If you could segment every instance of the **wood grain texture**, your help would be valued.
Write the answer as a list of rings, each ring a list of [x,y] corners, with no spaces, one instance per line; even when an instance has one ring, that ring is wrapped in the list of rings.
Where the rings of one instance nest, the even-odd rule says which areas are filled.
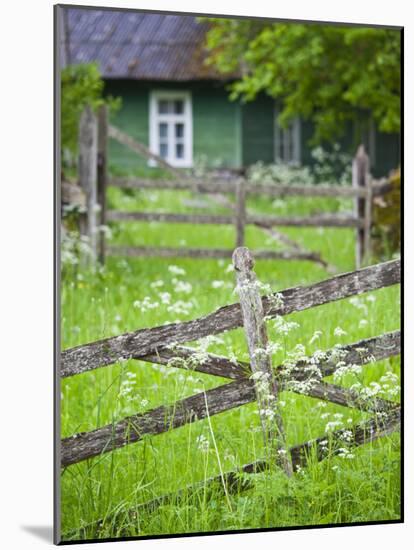
[[[234,214],[234,220],[236,232],[236,247],[240,247],[244,245],[245,237],[246,213],[246,200],[245,185],[243,180],[238,180],[236,188],[236,200]]]
[[[150,354],[143,356],[134,356],[131,358],[152,363],[166,365],[173,368],[180,368],[191,371],[202,372],[207,374],[236,380],[250,376],[251,372],[249,364],[240,361],[234,362],[225,357],[209,353],[200,353],[192,348],[181,346],[175,346],[174,349],[162,348],[164,349],[158,349],[156,353]]]
[[[118,256],[141,257],[183,258],[202,259],[210,259],[231,258],[234,249],[197,248],[148,247],[109,246],[107,249],[108,255]],[[314,253],[298,251],[290,251],[256,250],[255,255],[256,259],[267,260],[303,260],[314,261]]]
[[[249,352],[251,370],[254,376],[260,375],[260,378],[255,378],[255,389],[265,445],[274,461],[281,466],[289,478],[292,474],[292,467],[286,449],[286,437],[282,418],[278,405],[280,386],[272,370],[271,357],[267,350],[268,344],[267,328],[264,319],[264,312],[256,275],[253,270],[255,260],[247,247],[237,247],[233,254],[233,264],[236,276],[237,287],[243,319],[244,332]]]
[[[322,214],[305,217],[293,216],[284,217],[276,216],[251,215],[247,215],[246,222],[248,224],[260,225],[262,227],[282,226],[291,227],[339,227],[343,228],[350,227],[362,227],[364,222],[360,219],[351,215],[337,214]]]
[[[86,197],[87,214],[86,219],[86,229],[92,256],[92,261],[96,260],[97,252],[97,214],[96,210],[97,198],[97,161],[98,157],[97,146],[97,120],[90,106],[87,104],[81,115],[79,123],[79,132],[78,141],[79,145],[78,160],[78,170],[80,187],[84,190]]]
[[[104,104],[105,105],[100,106],[98,113],[98,155],[97,178],[97,199],[100,206],[99,219],[101,226],[105,226],[107,221],[107,205],[106,200],[108,176],[108,142],[107,138],[108,130],[108,106]],[[102,229],[99,233],[98,254],[99,260],[102,265],[105,261],[105,233]]]
[[[108,137],[127,147],[132,151],[145,158],[155,160],[159,166],[164,168],[174,175],[180,177],[184,177],[181,171],[173,167],[167,162],[159,156],[153,153],[143,144],[139,142],[115,126],[108,124]],[[111,181],[110,185],[112,185]]]
[[[166,223],[211,224],[219,225],[224,224],[230,225],[234,223],[234,217],[229,215],[201,214],[179,214],[159,212],[132,212],[112,210],[108,212],[108,221],[140,221]]]
[[[169,324],[147,329],[143,329],[68,349],[62,352],[61,361],[61,376],[74,375],[117,362],[120,358],[126,358],[153,353],[158,349],[169,345],[190,342],[209,335],[214,335],[240,327],[243,323],[240,306],[238,303],[225,306],[206,316],[186,322]],[[295,311],[300,311],[366,292],[400,283],[400,260],[394,260],[349,273],[339,275],[330,279],[304,287],[296,287],[280,292],[284,304],[276,309],[267,296],[262,298],[265,316],[286,315]]]
[[[180,368],[236,380],[248,377],[252,374],[250,364],[238,361],[234,362],[225,357],[209,353],[204,354],[201,360],[198,352],[192,348],[181,346],[175,346],[173,350],[166,348],[159,348],[156,353],[140,356],[133,356],[133,359],[159,364],[166,365],[172,368]],[[325,359],[313,360],[313,364],[321,371],[322,377],[332,375],[338,368],[338,351],[343,352],[344,361],[348,364],[363,365],[401,354],[400,330],[381,335],[327,350]],[[309,377],[305,368],[307,364],[299,360],[292,369],[293,379],[300,381]],[[273,368],[277,374],[283,374],[284,367],[280,365]]]
[[[359,190],[363,189],[367,193],[366,185],[369,177],[369,158],[365,150],[364,145],[360,144],[358,148],[352,164],[352,186],[354,190]],[[365,251],[365,226],[366,204],[365,196],[360,196],[356,195],[354,201],[354,216],[364,222],[356,231],[356,245],[355,258],[356,268],[359,269],[363,262]]]
[[[210,416],[249,403],[254,400],[255,396],[253,383],[247,379],[242,379],[178,401],[170,406],[161,406],[146,413],[133,415],[114,424],[110,424],[89,432],[80,433],[62,440],[61,447],[61,463],[63,467],[109,452],[140,440],[145,435],[157,435],[207,417],[207,411]]]
[[[350,186],[336,185],[330,185],[321,183],[317,185],[282,185],[274,183],[265,183],[244,181],[245,193],[251,195],[263,195],[271,197],[297,196],[310,197],[365,197],[366,193],[365,189],[354,188]],[[157,180],[141,178],[124,178],[118,177],[110,179],[110,185],[123,188],[192,190],[203,193],[235,193],[237,184],[236,181],[215,179],[211,180],[191,178],[187,178],[181,173],[176,181],[161,179]],[[374,186],[374,194],[382,194],[388,191],[386,182],[382,181]]]
[[[112,210],[108,212],[107,217],[108,221],[138,221],[168,223],[208,224],[227,225],[235,224],[237,229],[236,233],[241,235],[241,228],[247,224],[252,225],[256,225],[264,228],[276,226],[311,227],[363,227],[364,221],[353,217],[340,214],[332,214],[304,217],[293,216],[285,217],[266,216],[253,214],[246,215],[243,206],[244,202],[240,196],[240,213],[238,210],[234,216],[227,215],[207,214],[180,214],[161,212],[133,212]]]
[[[211,416],[254,401],[257,397],[253,380],[245,377],[208,391],[183,399],[170,406],[161,406],[145,413],[131,416],[120,421],[89,432],[76,434],[62,441],[62,466],[66,466],[113,450],[138,441],[145,435],[156,435],[198,420],[205,418],[207,414],[206,401],[209,415]],[[336,403],[343,406],[356,408],[367,411],[389,411],[397,405],[380,399],[368,401],[361,400],[355,393],[340,387],[320,382],[303,391],[293,390],[303,395]],[[364,364],[399,353],[399,335],[390,332],[390,334],[355,343],[347,347],[357,354],[355,364]],[[304,379],[302,369],[293,369],[291,379],[300,381]],[[378,351],[377,356],[362,354],[357,351],[362,346]],[[332,374],[334,366],[327,360],[327,370],[323,370],[324,362],[320,365],[323,375]],[[283,367],[279,366],[274,370],[279,373]],[[288,382],[283,381],[283,390]]]

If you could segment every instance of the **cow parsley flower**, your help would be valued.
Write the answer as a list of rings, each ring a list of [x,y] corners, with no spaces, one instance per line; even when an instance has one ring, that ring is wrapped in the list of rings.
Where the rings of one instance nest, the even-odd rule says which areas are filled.
[[[224,286],[224,281],[220,280],[213,280],[211,284],[211,285],[213,289],[216,289],[220,288]]]
[[[174,275],[180,276],[181,275],[185,275],[186,273],[186,271],[182,268],[179,267],[175,265],[170,265],[168,268],[169,272]]]
[[[347,334],[348,333],[341,328],[342,327],[337,326],[334,330],[334,335],[337,337],[339,337]]]

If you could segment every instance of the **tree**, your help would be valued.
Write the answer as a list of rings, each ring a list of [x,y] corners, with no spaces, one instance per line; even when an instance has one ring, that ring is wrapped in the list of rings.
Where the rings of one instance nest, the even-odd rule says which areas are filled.
[[[206,45],[209,52],[207,63],[213,65],[223,74],[240,76],[229,85],[231,99],[253,100],[261,91],[280,100],[283,107],[279,119],[283,126],[293,117],[299,115],[313,122],[315,127],[313,143],[334,139],[344,133],[346,121],[373,117],[382,132],[398,132],[400,128],[400,64],[401,34],[399,30],[362,27],[349,27],[321,24],[304,24],[272,22],[259,20],[208,19],[210,26],[206,39]]]
[[[70,65],[62,70],[61,79],[61,150],[65,155],[73,158],[77,152],[78,128],[80,116],[85,106],[89,104],[94,111],[101,105],[106,103],[112,112],[117,110],[120,106],[120,98],[104,97],[104,82],[102,78],[97,63]]]

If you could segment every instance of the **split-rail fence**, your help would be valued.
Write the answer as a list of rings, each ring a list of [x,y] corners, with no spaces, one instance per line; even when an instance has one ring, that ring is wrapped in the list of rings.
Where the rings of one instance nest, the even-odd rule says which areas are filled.
[[[319,369],[320,376],[314,379],[309,373],[307,361],[299,361],[286,375],[283,365],[273,367],[270,355],[263,352],[267,345],[266,320],[311,308],[400,283],[400,260],[394,260],[336,276],[308,286],[291,288],[271,295],[260,296],[251,253],[247,248],[241,247],[234,250],[233,259],[240,302],[225,306],[203,317],[188,321],[139,330],[65,350],[61,354],[60,374],[62,379],[116,363],[122,359],[132,359],[165,365],[171,368],[185,368],[188,363],[197,371],[229,379],[229,383],[183,399],[171,405],[164,405],[88,432],[78,433],[61,440],[61,467],[65,468],[85,460],[100,456],[141,440],[146,435],[155,436],[257,400],[264,438],[269,452],[262,460],[241,466],[236,470],[223,473],[209,481],[225,491],[250,487],[250,483],[240,478],[241,473],[254,473],[279,466],[289,477],[301,467],[305,467],[310,457],[320,461],[327,457],[327,434],[286,449],[284,426],[278,407],[279,392],[288,389],[317,399],[373,413],[370,419],[346,428],[349,446],[360,446],[398,430],[400,425],[400,404],[382,398],[364,399],[356,392],[323,380],[338,369],[338,348],[347,364],[365,365],[400,354],[400,330],[389,332],[329,350],[324,356],[313,360],[313,366]],[[201,360],[190,361],[196,351],[181,344],[234,329],[244,327],[251,363],[233,361],[223,356],[208,354]],[[172,498],[180,498],[180,494],[174,493],[137,506],[128,513],[131,520],[145,507],[152,509]],[[330,435],[329,452],[336,455],[344,445],[344,429],[339,429]],[[256,373],[268,382],[268,394],[263,392]],[[274,413],[269,422],[269,416],[263,413],[269,406],[270,398]],[[309,382],[300,388],[294,382]]]
[[[258,259],[293,259],[314,261],[326,266],[328,265],[317,252],[304,249],[285,235],[277,231],[274,227],[321,227],[354,228],[356,233],[356,269],[369,260],[371,255],[370,235],[372,222],[372,202],[374,197],[388,192],[391,188],[387,179],[374,180],[369,172],[369,159],[362,145],[359,148],[353,162],[352,186],[328,185],[323,183],[316,185],[285,185],[249,182],[242,178],[230,179],[193,178],[169,164],[163,159],[151,152],[148,148],[108,122],[107,108],[103,105],[96,118],[90,108],[86,108],[81,117],[79,135],[79,181],[86,194],[88,210],[86,227],[92,246],[94,256],[104,262],[106,255],[208,258],[231,258],[232,249],[214,248],[183,248],[136,246],[107,246],[105,242],[105,231],[98,231],[110,222],[123,221],[158,222],[164,223],[234,225],[236,234],[235,246],[243,246],[245,242],[245,229],[247,225],[254,225],[268,232],[281,242],[288,245],[287,250],[257,250],[254,255]],[[205,194],[231,211],[227,214],[183,214],[159,212],[128,212],[107,209],[107,189],[111,186],[126,189],[139,189],[185,190]],[[284,197],[288,196],[354,198],[354,212],[349,214],[327,213],[308,216],[272,216],[249,212],[246,206],[246,197],[250,195],[271,197]],[[138,154],[153,161],[171,173],[173,179],[110,178],[108,172],[108,139],[114,140]],[[224,195],[233,195],[236,199],[232,201]]]

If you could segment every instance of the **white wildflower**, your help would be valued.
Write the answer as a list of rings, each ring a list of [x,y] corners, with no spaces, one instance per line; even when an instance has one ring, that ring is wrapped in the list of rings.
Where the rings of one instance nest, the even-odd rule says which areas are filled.
[[[171,300],[171,294],[168,292],[162,292],[158,294],[162,304],[170,304]]]
[[[196,438],[197,446],[198,450],[199,450],[204,454],[208,453],[210,445],[209,441],[204,435],[200,435]]]
[[[151,283],[150,282],[150,287],[154,289],[157,288],[158,288],[164,285],[164,281],[162,280],[157,280]]]
[[[337,326],[334,330],[334,335],[337,337],[339,337],[347,334],[348,333],[341,328],[342,327]]]
[[[174,275],[180,276],[181,275],[185,275],[186,273],[186,271],[182,268],[179,267],[175,265],[170,265],[168,268],[169,272]]]
[[[183,281],[178,280],[174,280],[174,288],[175,292],[179,293],[183,293],[190,294],[192,291],[192,287],[191,283]]]
[[[220,288],[224,286],[224,281],[220,280],[213,280],[211,284],[211,285],[213,289],[216,289]]]

